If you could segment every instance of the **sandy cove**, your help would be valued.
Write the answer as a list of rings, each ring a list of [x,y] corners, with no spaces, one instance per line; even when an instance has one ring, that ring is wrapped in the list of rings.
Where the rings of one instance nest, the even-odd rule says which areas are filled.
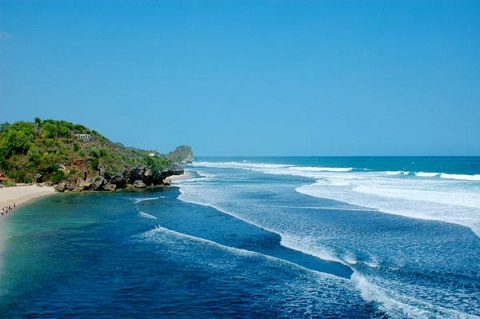
[[[173,175],[166,178],[168,180],[170,180],[170,182],[181,181],[179,180],[184,180],[192,178],[192,176],[190,172],[186,171],[184,171],[184,173],[180,175]]]
[[[53,187],[30,185],[26,185],[24,186],[6,187],[0,188],[0,210],[4,207],[14,205],[17,207],[30,201],[38,198],[50,195],[56,193]]]
[[[56,193],[53,187],[46,186],[26,185],[21,186],[7,187],[0,188],[0,212],[3,207],[14,205],[17,207],[30,201],[39,198],[50,195]],[[177,175],[171,176],[167,178],[172,182],[183,180],[191,178],[191,174],[186,170],[185,173],[181,175]]]

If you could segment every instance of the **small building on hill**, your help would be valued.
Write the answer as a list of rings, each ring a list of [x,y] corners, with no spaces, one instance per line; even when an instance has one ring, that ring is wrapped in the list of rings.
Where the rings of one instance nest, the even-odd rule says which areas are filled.
[[[92,138],[91,134],[75,134],[75,137],[79,140],[83,141],[84,142],[89,142],[93,139]]]

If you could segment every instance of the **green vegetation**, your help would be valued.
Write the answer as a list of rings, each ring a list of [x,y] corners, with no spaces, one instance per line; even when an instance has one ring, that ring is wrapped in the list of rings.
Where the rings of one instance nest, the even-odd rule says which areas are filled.
[[[2,186],[7,187],[16,186],[15,182],[9,180],[5,180],[3,181],[2,182]]]
[[[127,148],[119,143],[113,143],[99,133],[84,126],[64,121],[48,120],[43,121],[38,117],[32,122],[18,122],[13,124],[5,123],[0,125],[0,176],[4,175],[8,179],[8,183],[51,182],[55,184],[63,180],[75,181],[98,175],[100,171],[103,173],[112,175],[123,172],[126,167],[132,167],[144,165],[153,171],[161,171],[171,165],[172,161],[162,156],[148,156],[148,151],[131,148]]]

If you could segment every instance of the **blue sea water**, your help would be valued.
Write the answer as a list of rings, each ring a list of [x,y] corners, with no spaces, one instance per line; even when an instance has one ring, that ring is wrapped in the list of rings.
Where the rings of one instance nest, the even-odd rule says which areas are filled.
[[[16,210],[14,214],[0,219],[0,318],[480,318],[480,158],[466,157],[440,158],[322,157],[272,158],[201,158],[186,168],[194,175],[192,179],[176,182],[176,187],[140,192],[57,194]]]

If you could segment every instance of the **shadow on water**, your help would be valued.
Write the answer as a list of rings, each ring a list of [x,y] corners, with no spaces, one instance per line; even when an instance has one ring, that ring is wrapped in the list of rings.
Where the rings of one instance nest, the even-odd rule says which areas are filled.
[[[170,197],[178,197],[179,189],[173,189],[166,196],[155,201],[145,201],[137,204],[138,209],[157,218],[158,225],[177,232],[212,241],[222,245],[255,252],[284,260],[308,269],[334,275],[343,278],[350,279],[353,272],[350,268],[337,262],[326,261],[304,253],[282,246],[280,235],[255,226],[212,208],[178,201],[172,201]]]

